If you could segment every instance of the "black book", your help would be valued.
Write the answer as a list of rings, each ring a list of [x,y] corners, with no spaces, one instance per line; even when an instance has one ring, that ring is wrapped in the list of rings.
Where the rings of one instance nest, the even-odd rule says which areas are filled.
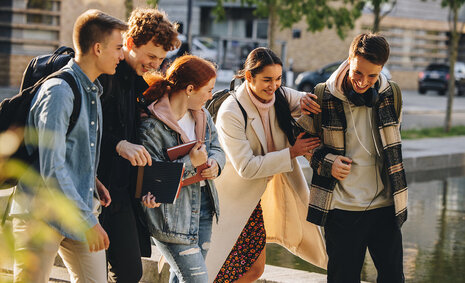
[[[182,179],[184,171],[184,164],[179,162],[175,162],[153,161],[151,166],[139,167],[138,172],[135,197],[139,199],[150,191],[155,197],[155,201],[158,203],[174,203],[179,195],[179,192],[182,186]]]

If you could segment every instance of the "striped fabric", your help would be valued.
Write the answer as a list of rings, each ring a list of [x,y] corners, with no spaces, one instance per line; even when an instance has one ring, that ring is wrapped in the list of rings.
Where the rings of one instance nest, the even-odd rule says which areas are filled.
[[[321,127],[322,131],[321,135],[324,145],[315,151],[311,163],[314,172],[311,183],[309,204],[307,220],[317,225],[324,226],[326,222],[332,199],[333,191],[338,180],[332,177],[331,172],[333,162],[338,155],[345,155],[345,133],[347,126],[342,101],[331,94],[326,87],[322,102],[322,123]],[[385,89],[379,96],[379,102],[376,107],[375,112],[377,124],[383,147],[384,160],[392,190],[395,208],[395,213],[398,226],[401,227],[407,218],[407,184],[402,161],[401,142],[400,131],[398,126],[399,120],[396,114],[394,106],[394,96],[391,85]],[[305,127],[309,130],[317,128],[313,126]]]

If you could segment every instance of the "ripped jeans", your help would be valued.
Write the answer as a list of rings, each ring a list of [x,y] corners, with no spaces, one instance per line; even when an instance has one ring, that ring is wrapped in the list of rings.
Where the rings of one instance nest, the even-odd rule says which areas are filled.
[[[170,266],[170,283],[186,282],[189,283],[208,283],[208,275],[205,260],[210,244],[212,230],[213,208],[207,187],[202,187],[201,192],[201,201],[198,242],[199,243],[190,245],[168,243],[159,241],[152,237],[157,247],[166,259]]]

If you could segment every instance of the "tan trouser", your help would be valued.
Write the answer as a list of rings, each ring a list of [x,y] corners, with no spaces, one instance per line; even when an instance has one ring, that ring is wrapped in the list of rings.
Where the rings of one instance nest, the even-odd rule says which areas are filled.
[[[48,231],[45,231],[48,238],[38,239],[39,245],[30,239],[36,220],[26,220],[19,218],[13,218],[13,232],[15,239],[15,249],[16,255],[14,267],[14,282],[47,283],[57,252],[59,253],[70,273],[71,282],[88,283],[92,282],[99,283],[107,282],[105,250],[90,252],[87,242],[76,241],[65,237],[48,225],[44,225]],[[98,215],[97,210],[99,206],[98,201],[94,198],[94,214]]]

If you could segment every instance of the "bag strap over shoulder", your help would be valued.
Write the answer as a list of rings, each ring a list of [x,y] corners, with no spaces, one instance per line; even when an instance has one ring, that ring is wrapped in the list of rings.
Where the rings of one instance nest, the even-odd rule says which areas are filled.
[[[82,100],[80,91],[79,90],[77,83],[73,76],[68,72],[59,70],[61,71],[59,71],[50,75],[47,79],[54,78],[58,78],[62,79],[68,83],[72,90],[74,95],[73,106],[73,110],[71,115],[70,118],[68,129],[66,135],[68,136],[69,134],[74,128],[78,120],[81,108],[81,100]]]
[[[402,103],[402,98],[401,91],[397,83],[393,82],[394,81],[389,81],[389,83],[391,86],[393,92],[394,100],[394,107],[396,112],[397,118],[399,118],[401,113]]]

